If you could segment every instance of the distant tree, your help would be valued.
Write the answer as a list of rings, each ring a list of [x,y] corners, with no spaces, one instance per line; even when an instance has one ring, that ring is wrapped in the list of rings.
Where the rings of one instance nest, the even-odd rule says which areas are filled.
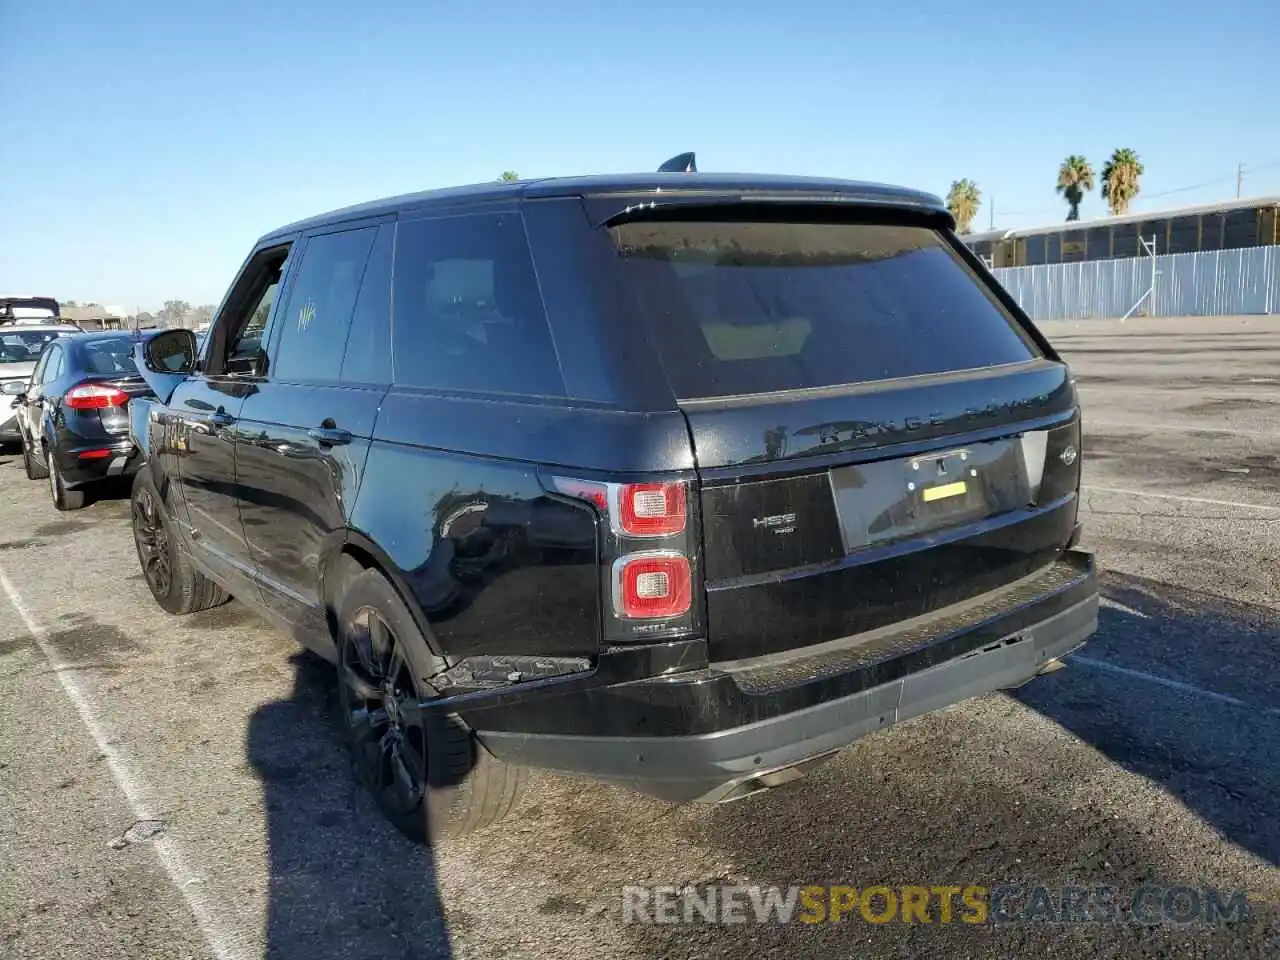
[[[160,325],[166,328],[177,328],[182,326],[185,319],[192,309],[188,302],[181,300],[167,300],[157,315]]]
[[[154,315],[146,311],[140,311],[135,317],[135,322],[138,327],[150,327],[155,325],[156,319]]]
[[[1079,207],[1086,193],[1091,192],[1095,184],[1093,168],[1085,157],[1078,155],[1070,155],[1063,162],[1059,169],[1056,189],[1064,198],[1069,205],[1069,210],[1066,221],[1075,221],[1079,219]]]
[[[972,223],[980,207],[981,193],[976,183],[966,178],[953,182],[947,197],[946,204],[956,222],[958,233],[966,234],[970,232]]]
[[[1127,148],[1120,148],[1115,150],[1104,166],[1101,181],[1101,189],[1112,215],[1123,215],[1140,190],[1140,179],[1145,170],[1134,150]]]
[[[78,306],[77,302],[74,300],[67,300],[63,301],[61,305],[66,307],[75,308]]]
[[[519,175],[516,171],[508,170],[503,172],[500,178],[500,182],[515,182],[520,179]]]

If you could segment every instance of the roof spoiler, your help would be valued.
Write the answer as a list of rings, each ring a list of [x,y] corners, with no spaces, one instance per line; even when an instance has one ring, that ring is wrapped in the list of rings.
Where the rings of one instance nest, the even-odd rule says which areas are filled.
[[[658,168],[658,172],[665,173],[693,173],[697,172],[694,152],[686,152],[673,157],[665,162]]]

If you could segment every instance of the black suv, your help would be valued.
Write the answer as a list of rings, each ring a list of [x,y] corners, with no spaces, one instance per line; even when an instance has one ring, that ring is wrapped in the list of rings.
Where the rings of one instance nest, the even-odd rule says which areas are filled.
[[[232,594],[339,667],[338,696],[355,767],[390,818],[409,835],[424,840],[496,820],[513,807],[529,766],[617,781],[674,801],[726,801],[786,782],[866,733],[977,694],[1025,683],[1096,630],[1097,596],[1092,557],[1075,549],[1081,442],[1077,395],[1068,367],[962,243],[938,198],[905,189],[834,180],[662,173],[482,185],[377,201],[278,229],[256,243],[199,350],[190,331],[166,331],[138,351],[156,398],[131,404],[132,432],[148,463],[134,481],[133,522],[139,557],[155,599],[172,614],[210,607]]]

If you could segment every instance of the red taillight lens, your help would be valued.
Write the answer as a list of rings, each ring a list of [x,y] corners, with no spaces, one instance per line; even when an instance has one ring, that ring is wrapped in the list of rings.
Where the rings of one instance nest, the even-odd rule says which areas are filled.
[[[128,405],[129,395],[118,389],[91,383],[83,383],[72,388],[63,396],[63,401],[66,406],[78,410],[101,409]]]
[[[560,477],[553,477],[552,481],[557,492],[591,503],[602,512],[608,511],[607,485],[603,483]]]
[[[675,617],[689,612],[692,601],[692,581],[690,564],[687,558],[677,553],[664,551],[660,552],[629,554],[615,561],[615,611],[618,616],[630,619],[655,619]]]
[[[622,531],[629,536],[648,537],[673,535],[684,530],[686,522],[686,495],[684,482],[625,484],[618,487],[618,521]]]

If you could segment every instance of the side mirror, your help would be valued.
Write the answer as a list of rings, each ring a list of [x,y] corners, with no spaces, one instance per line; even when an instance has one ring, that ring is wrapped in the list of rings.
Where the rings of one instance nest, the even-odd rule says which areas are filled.
[[[153,373],[185,375],[194,371],[198,349],[195,333],[185,329],[176,329],[166,331],[155,336],[146,343],[144,351],[144,360],[146,368]]]
[[[0,394],[12,397],[24,397],[28,388],[28,383],[18,380],[6,382],[0,386]]]

